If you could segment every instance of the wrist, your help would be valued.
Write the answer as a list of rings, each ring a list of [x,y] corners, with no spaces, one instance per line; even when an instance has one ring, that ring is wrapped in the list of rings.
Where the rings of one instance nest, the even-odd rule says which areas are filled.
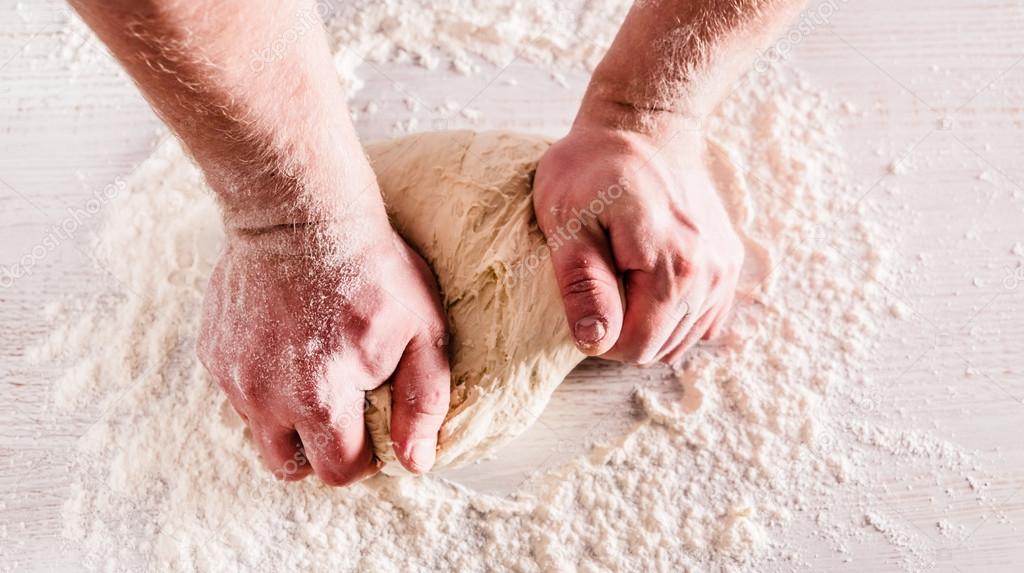
[[[573,130],[582,131],[605,130],[617,131],[635,135],[659,144],[679,142],[693,148],[703,140],[703,117],[682,108],[672,109],[636,103],[603,85],[592,82],[573,124]]]
[[[272,225],[259,228],[227,228],[226,241],[229,248],[260,256],[301,256],[336,266],[359,258],[381,246],[390,244],[395,234],[386,215],[363,211],[329,219]]]
[[[235,150],[226,160],[201,162],[207,179],[219,198],[225,226],[229,231],[257,232],[273,228],[352,220],[372,219],[387,220],[375,174],[354,134],[348,137],[343,130],[340,138],[329,133],[316,137],[292,138],[297,144],[284,150]]]
[[[225,194],[221,194],[224,224],[229,241],[263,250],[285,254],[345,256],[365,250],[375,242],[393,234],[375,176],[360,149],[354,157],[358,160],[345,162],[340,159],[332,159],[335,165],[345,166],[345,170],[334,169],[322,171],[307,170],[298,175],[282,176],[246,194],[236,193],[229,197],[238,201],[225,200]]]
[[[229,183],[214,187],[220,200],[224,226],[230,232],[255,234],[272,228],[323,224],[328,222],[374,218],[387,219],[375,177],[367,165],[365,173],[342,173],[335,170],[324,172],[287,173],[283,171],[278,175],[259,179],[248,177],[231,177]]]

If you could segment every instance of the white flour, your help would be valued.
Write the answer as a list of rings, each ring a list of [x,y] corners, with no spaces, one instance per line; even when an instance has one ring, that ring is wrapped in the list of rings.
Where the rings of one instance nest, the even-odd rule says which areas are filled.
[[[710,568],[762,570],[769,561],[782,568],[806,563],[789,545],[798,523],[811,524],[815,537],[840,554],[869,529],[886,537],[910,570],[928,567],[932,557],[916,535],[903,532],[855,488],[871,484],[880,471],[868,458],[880,450],[903,458],[900,464],[961,470],[971,463],[962,451],[923,434],[886,429],[876,421],[886,416],[883,386],[874,384],[861,369],[885,320],[902,312],[877,280],[889,281],[884,228],[871,222],[882,218],[848,184],[834,119],[841,107],[801,81],[795,73],[773,68],[745,79],[706,128],[719,149],[713,170],[750,240],[752,267],[736,319],[725,341],[699,350],[678,374],[684,393],[681,401],[644,388],[635,397],[648,418],[620,439],[534,477],[507,498],[486,495],[434,478],[377,478],[346,490],[328,490],[312,479],[282,487],[263,470],[240,422],[194,357],[199,304],[221,240],[218,213],[197,172],[173,141],[164,143],[128,181],[128,191],[113,200],[95,251],[113,277],[111,293],[58,313],[62,321],[36,359],[70,358],[73,365],[55,385],[59,408],[95,408],[97,421],[80,442],[81,458],[72,473],[73,493],[65,508],[65,532],[87,566],[102,569],[162,567],[207,570],[508,570],[661,571]],[[478,58],[502,65],[512,56],[589,68],[610,40],[625,8],[610,0],[585,1],[589,16],[556,21],[582,23],[586,42],[563,30],[546,40],[545,26],[554,13],[545,3],[455,1],[427,9],[420,2],[393,0],[361,10],[332,27],[340,71],[349,86],[359,86],[354,70],[360,58],[434,66],[449,60],[456,69],[473,74]],[[832,509],[834,499],[859,494],[859,515]],[[364,52],[351,58],[342,45]]]
[[[324,9],[330,12],[330,34],[336,53],[335,61],[346,84],[357,88],[362,84],[352,71],[365,60],[374,62],[414,63],[432,69],[446,65],[456,72],[469,74],[480,72],[480,59],[500,68],[519,58],[543,64],[554,63],[591,69],[599,62],[629,8],[630,3],[616,0],[576,0],[568,2],[547,2],[507,0],[448,0],[426,3],[421,0],[389,0],[385,2],[352,2]]]

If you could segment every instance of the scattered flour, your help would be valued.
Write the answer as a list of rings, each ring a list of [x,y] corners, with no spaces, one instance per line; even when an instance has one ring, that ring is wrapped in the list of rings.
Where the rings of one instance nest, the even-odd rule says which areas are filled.
[[[355,71],[364,62],[410,63],[433,69],[448,61],[451,70],[466,74],[479,73],[479,59],[501,69],[517,59],[543,64],[554,64],[591,69],[597,65],[614,36],[631,3],[617,0],[572,0],[558,3],[514,0],[447,0],[425,3],[420,0],[389,0],[385,2],[347,2],[340,5],[331,4],[329,30],[336,55],[335,62],[340,74],[351,91],[363,85]]]
[[[933,565],[932,559],[923,553],[921,548],[926,545],[917,533],[907,531],[905,527],[894,523],[889,517],[875,513],[867,513],[865,517],[865,523],[884,536],[889,543],[906,551],[902,557],[904,569],[923,570],[929,568]]]
[[[95,421],[79,441],[70,497],[64,509],[65,533],[86,567],[104,570],[167,568],[178,570],[433,570],[596,571],[763,570],[767,562],[789,567],[807,563],[791,546],[800,515],[841,555],[868,530],[884,537],[912,571],[929,566],[927,545],[876,510],[864,509],[857,518],[830,511],[831,501],[854,486],[870,486],[878,476],[868,457],[882,451],[914,466],[960,469],[971,461],[955,447],[921,433],[881,427],[876,420],[885,414],[884,387],[866,378],[863,369],[885,320],[898,306],[879,281],[889,279],[885,234],[869,202],[850,192],[833,117],[840,107],[786,69],[773,68],[742,80],[720,111],[706,122],[713,172],[746,236],[750,265],[731,330],[724,341],[702,347],[678,372],[682,400],[639,387],[635,399],[646,417],[625,435],[557,468],[539,472],[508,497],[489,496],[437,478],[375,478],[346,490],[327,489],[313,479],[283,486],[262,470],[242,424],[193,355],[202,292],[222,241],[217,210],[198,173],[174,141],[165,141],[128,181],[128,191],[113,200],[94,250],[111,283],[101,296],[54,311],[58,325],[36,360],[67,360],[71,366],[56,383],[57,408],[95,411]],[[340,74],[353,93],[361,85],[356,70],[362,62],[406,62],[473,73],[478,60],[501,66],[513,58],[591,68],[613,35],[625,3],[595,0],[556,7],[550,3],[461,0],[433,3],[391,0],[339,9],[330,28]],[[844,214],[864,222],[848,226]]]

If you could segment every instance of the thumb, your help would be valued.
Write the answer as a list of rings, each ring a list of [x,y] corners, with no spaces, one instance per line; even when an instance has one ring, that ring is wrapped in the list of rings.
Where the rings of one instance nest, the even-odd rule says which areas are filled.
[[[425,333],[413,338],[408,345],[393,376],[392,388],[393,396],[391,427],[391,435],[397,457],[404,467],[415,473],[424,473],[429,470],[435,461],[438,433],[448,411],[450,395],[450,373],[444,336],[433,339]]]
[[[578,348],[583,352],[592,356],[604,354],[616,343],[622,327],[623,309],[616,273],[607,239],[600,229],[584,228],[575,236],[556,246],[552,246],[551,255],[570,330]]]

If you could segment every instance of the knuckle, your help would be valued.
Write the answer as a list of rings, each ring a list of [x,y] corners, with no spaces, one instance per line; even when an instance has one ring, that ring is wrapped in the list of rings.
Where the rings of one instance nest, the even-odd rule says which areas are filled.
[[[346,312],[338,320],[338,327],[344,331],[353,335],[357,339],[367,334],[372,328],[372,317],[357,308],[346,308]],[[365,308],[379,308],[380,304],[372,294],[368,294]]]
[[[725,264],[714,264],[707,270],[707,280],[709,287],[712,291],[716,289],[727,280],[727,279],[731,274]]]
[[[690,278],[696,273],[697,267],[693,253],[685,253],[678,250],[673,250],[666,259],[664,266],[664,270],[678,281],[684,281]]]
[[[561,282],[561,289],[564,296],[585,297],[593,296],[600,292],[608,286],[607,282],[595,276],[591,269],[583,267],[577,267],[571,269],[563,274]]]
[[[446,352],[448,347],[451,342],[451,336],[444,321],[439,320],[424,328],[409,341],[406,351],[431,353],[437,351]]]
[[[656,239],[653,241],[644,241],[637,238],[631,238],[625,250],[628,257],[632,262],[631,267],[644,272],[657,272],[660,270],[662,255],[657,245],[661,239]],[[616,251],[616,257],[620,253]]]
[[[391,376],[395,366],[397,364],[400,351],[392,348],[390,344],[365,344],[359,350],[360,360],[362,368],[372,381],[378,381],[384,380]]]
[[[450,397],[449,390],[438,385],[429,385],[419,389],[415,392],[411,392],[405,395],[403,401],[406,407],[414,413],[434,416],[446,414]]]
[[[710,276],[709,285],[711,289],[716,289],[721,283],[723,279],[723,273],[718,271],[713,271]]]
[[[600,292],[604,286],[604,283],[598,279],[590,278],[583,278],[566,284],[563,290],[566,295],[570,295],[581,296],[581,295],[590,296],[594,295]]]

